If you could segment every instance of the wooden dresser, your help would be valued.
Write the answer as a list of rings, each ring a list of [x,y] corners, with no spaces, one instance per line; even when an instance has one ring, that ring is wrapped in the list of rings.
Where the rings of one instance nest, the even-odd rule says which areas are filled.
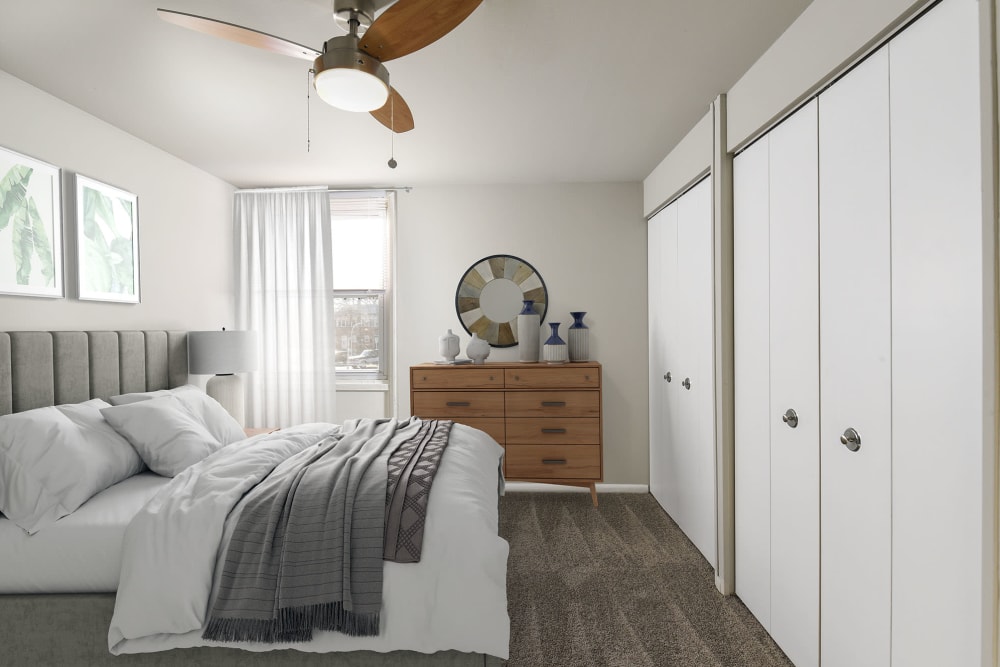
[[[410,413],[418,417],[450,419],[485,431],[505,448],[505,478],[510,481],[531,481],[589,487],[595,507],[597,503],[595,483],[603,480],[601,366],[598,362],[569,363],[560,365],[512,362],[488,362],[482,365],[455,365],[422,364],[410,367]]]

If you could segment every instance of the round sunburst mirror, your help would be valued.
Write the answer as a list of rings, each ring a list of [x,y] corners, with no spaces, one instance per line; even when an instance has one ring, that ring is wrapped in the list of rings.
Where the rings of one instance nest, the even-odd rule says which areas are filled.
[[[540,321],[544,321],[547,308],[547,293],[544,281],[532,265],[520,258],[510,255],[492,255],[476,262],[466,271],[459,282],[456,292],[456,309],[463,327],[470,335],[474,333],[494,347],[509,347],[517,345],[517,315],[521,312],[524,300],[533,300],[535,310],[540,316]]]

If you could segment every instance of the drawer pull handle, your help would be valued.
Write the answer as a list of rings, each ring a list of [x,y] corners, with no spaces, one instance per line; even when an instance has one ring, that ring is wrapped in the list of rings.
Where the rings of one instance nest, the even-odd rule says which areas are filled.
[[[467,407],[472,404],[468,401],[448,401],[445,406],[452,407]]]
[[[553,434],[565,434],[568,430],[565,428],[542,428],[541,431],[542,433]]]
[[[542,459],[542,463],[546,465],[562,465],[567,463],[567,459]]]
[[[563,401],[542,401],[541,405],[544,407],[565,407],[567,402]]]

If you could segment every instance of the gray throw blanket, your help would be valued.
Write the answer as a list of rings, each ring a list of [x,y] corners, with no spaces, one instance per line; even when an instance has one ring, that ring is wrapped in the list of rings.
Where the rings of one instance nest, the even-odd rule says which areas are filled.
[[[363,637],[378,634],[381,603],[383,543],[388,457],[406,440],[418,434],[420,419],[401,422],[393,420],[353,420],[318,443],[283,462],[249,493],[228,546],[217,596],[203,638],[220,641],[295,642],[310,640],[314,627]]]
[[[403,562],[419,562],[429,491],[452,429],[451,421],[422,421],[415,418],[405,422],[389,420],[352,420],[316,444],[281,463],[271,474],[249,492],[230,539],[216,597],[203,638],[219,641],[298,642],[310,640],[315,628],[362,636],[378,635],[382,584],[382,559]]]

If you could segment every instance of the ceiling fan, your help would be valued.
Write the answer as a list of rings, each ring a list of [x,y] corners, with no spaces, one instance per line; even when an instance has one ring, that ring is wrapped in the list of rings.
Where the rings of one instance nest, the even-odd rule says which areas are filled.
[[[382,124],[398,134],[414,128],[412,114],[406,102],[389,83],[389,74],[383,62],[409,54],[434,42],[455,28],[475,10],[482,0],[398,0],[376,19],[374,11],[387,4],[386,0],[334,0],[334,19],[348,34],[327,39],[320,51],[270,34],[222,21],[162,8],[157,10],[159,18],[180,26],[247,45],[313,62],[313,84],[320,98],[332,106],[350,111],[367,111]]]

